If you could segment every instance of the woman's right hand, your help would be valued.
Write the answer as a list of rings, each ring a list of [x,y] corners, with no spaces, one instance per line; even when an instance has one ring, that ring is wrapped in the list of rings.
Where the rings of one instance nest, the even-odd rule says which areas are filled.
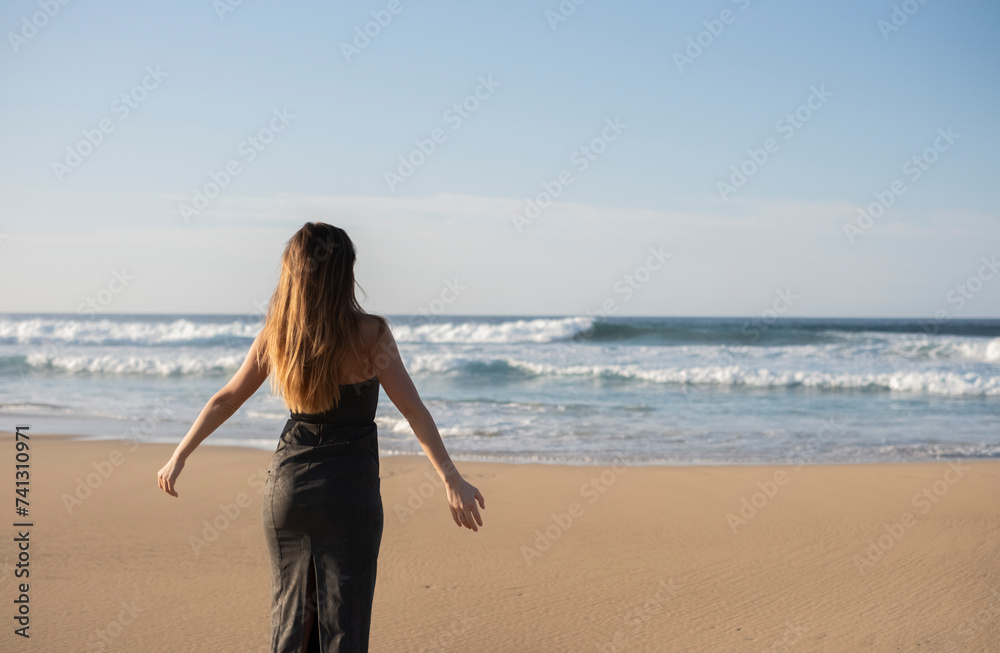
[[[476,532],[483,522],[476,504],[477,500],[481,508],[485,509],[484,498],[478,489],[466,481],[462,477],[458,477],[455,481],[446,483],[447,497],[453,518],[458,526],[464,526]]]

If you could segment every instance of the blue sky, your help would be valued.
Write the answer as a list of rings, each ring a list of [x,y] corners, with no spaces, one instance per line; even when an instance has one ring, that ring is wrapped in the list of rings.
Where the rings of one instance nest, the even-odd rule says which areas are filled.
[[[771,306],[779,291],[797,296],[786,315],[829,316],[1000,317],[1000,284],[981,260],[1000,255],[997,177],[1000,135],[1000,7],[984,0],[885,2],[584,2],[562,17],[559,2],[452,2],[266,3],[247,0],[220,15],[220,2],[143,3],[14,1],[0,9],[3,150],[0,156],[0,312],[69,312],[110,285],[116,288],[107,312],[252,312],[272,291],[282,244],[304,221],[321,220],[345,227],[359,246],[358,276],[372,311],[407,314],[425,308],[456,280],[464,288],[445,310],[457,314],[593,314],[611,299],[621,315],[754,315]],[[198,215],[181,213],[232,162],[238,171]],[[526,223],[527,204],[547,189],[559,196]],[[372,36],[348,58],[343,51],[367,25]],[[978,278],[962,307],[948,296]],[[648,267],[651,247],[671,255],[654,269]],[[404,179],[399,169],[400,156],[419,162]],[[749,172],[741,186],[733,184],[734,166]],[[421,162],[417,140],[435,147]],[[675,53],[690,57],[679,71]]]

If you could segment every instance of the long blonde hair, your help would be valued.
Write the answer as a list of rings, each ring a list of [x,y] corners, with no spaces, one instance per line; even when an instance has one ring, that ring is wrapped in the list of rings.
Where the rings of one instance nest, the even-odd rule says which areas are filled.
[[[282,256],[280,279],[268,305],[258,360],[266,359],[270,369],[272,394],[281,395],[291,411],[309,413],[321,412],[339,404],[344,361],[349,348],[361,361],[365,360],[365,347],[361,337],[361,322],[367,318],[376,320],[379,326],[377,343],[388,326],[385,318],[365,312],[356,299],[354,269],[356,250],[345,230],[322,222],[305,223],[287,242]]]

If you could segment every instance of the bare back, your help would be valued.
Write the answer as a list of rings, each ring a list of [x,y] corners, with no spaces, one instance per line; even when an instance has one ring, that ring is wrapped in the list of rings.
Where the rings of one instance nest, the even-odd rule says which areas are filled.
[[[378,342],[378,321],[368,318],[362,318],[360,330],[360,341],[358,353],[348,349],[345,353],[343,366],[339,373],[342,385],[349,385],[363,382],[377,375],[376,368],[374,361],[377,354]]]

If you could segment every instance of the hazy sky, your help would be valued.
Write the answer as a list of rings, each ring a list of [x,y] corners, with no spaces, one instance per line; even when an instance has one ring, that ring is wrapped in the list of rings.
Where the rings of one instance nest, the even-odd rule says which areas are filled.
[[[538,314],[755,315],[787,296],[785,315],[1000,317],[1000,282],[991,262],[1000,257],[1000,121],[1000,5],[986,0],[794,2],[748,0],[700,2],[583,1],[276,3],[230,0],[165,3],[9,1],[1,7],[0,102],[0,312],[73,312],[88,301],[104,312],[253,312],[272,292],[282,245],[305,221],[322,220],[347,228],[359,247],[358,275],[371,310],[385,313]]]

